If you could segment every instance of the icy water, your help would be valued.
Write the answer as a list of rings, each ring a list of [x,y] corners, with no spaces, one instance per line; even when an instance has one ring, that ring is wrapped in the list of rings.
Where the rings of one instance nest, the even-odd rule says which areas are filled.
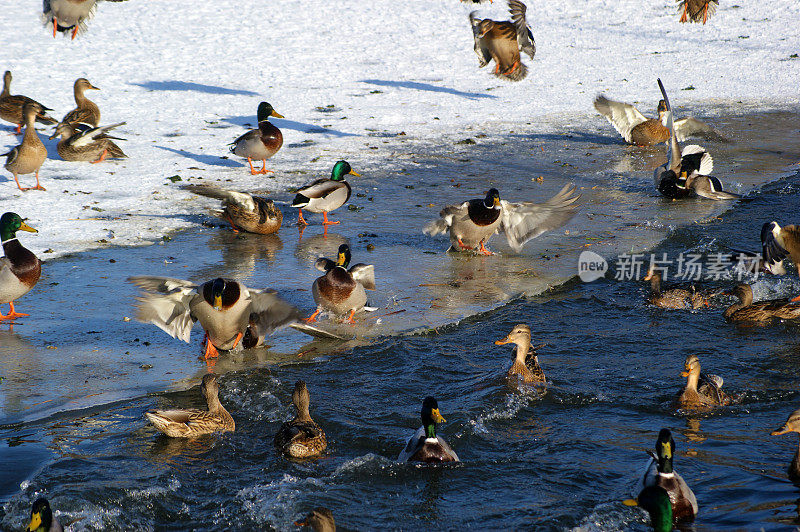
[[[795,222],[800,176],[786,169],[800,161],[796,113],[780,112],[714,120],[736,143],[712,143],[716,172],[729,188],[749,195],[732,206],[701,201],[667,203],[652,191],[652,168],[663,159],[662,150],[623,147],[608,127],[586,134],[568,131],[550,135],[511,134],[500,144],[466,133],[476,143],[401,149],[409,168],[396,174],[373,173],[356,182],[352,204],[361,210],[336,213],[342,222],[323,237],[320,227],[284,227],[277,236],[234,235],[225,228],[199,226],[159,245],[132,249],[111,248],[49,261],[42,281],[17,307],[34,315],[0,331],[0,439],[0,515],[4,529],[24,528],[33,498],[46,494],[60,518],[75,529],[286,529],[313,506],[331,507],[341,529],[647,529],[643,513],[622,505],[661,427],[672,428],[677,442],[676,468],[696,492],[700,507],[696,529],[786,529],[799,520],[800,491],[786,480],[785,470],[798,442],[791,436],[769,436],[799,404],[796,368],[800,359],[797,324],[747,329],[726,324],[720,315],[727,300],[704,312],[662,311],[645,305],[646,287],[640,282],[605,279],[586,285],[574,279],[578,252],[591,249],[612,260],[620,253],[646,250],[673,257],[682,252],[713,254],[730,246],[756,249],[762,221]],[[206,368],[199,355],[199,328],[188,346],[149,326],[128,321],[135,290],[123,281],[131,274],[167,275],[201,281],[225,274],[254,287],[271,286],[306,311],[312,311],[313,259],[330,254],[345,240],[354,248],[354,262],[374,263],[379,285],[370,302],[379,309],[348,330],[359,338],[344,343],[320,342],[286,330],[270,338],[271,348],[223,355],[213,369],[220,374],[221,399],[237,421],[237,432],[185,442],[166,439],[145,423],[142,413],[151,408],[203,406],[197,384]],[[584,209],[568,226],[528,245],[518,256],[497,236],[489,243],[499,256],[469,257],[446,254],[447,240],[423,237],[420,227],[446,203],[480,196],[492,185],[510,200],[545,199],[570,180],[582,188]],[[319,461],[293,462],[275,455],[271,440],[280,423],[291,416],[291,390],[296,380],[306,379],[312,396],[311,414],[329,435],[328,455]],[[454,467],[422,468],[394,462],[406,439],[417,426],[421,399],[434,394],[447,421],[438,428],[464,462]],[[676,411],[672,403],[684,381],[679,376],[687,353],[697,353],[705,370],[725,377],[725,387],[739,399],[734,406],[701,413]],[[509,385],[504,376],[511,361],[511,349],[492,344],[518,322],[530,323],[550,385],[545,393]],[[759,280],[755,296],[798,293],[796,277]]]

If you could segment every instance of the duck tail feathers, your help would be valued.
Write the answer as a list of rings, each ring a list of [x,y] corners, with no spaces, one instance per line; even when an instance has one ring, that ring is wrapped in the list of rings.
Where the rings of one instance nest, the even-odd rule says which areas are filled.
[[[513,70],[508,71],[495,74],[498,78],[502,78],[511,81],[521,81],[527,76],[528,72],[528,68],[525,64],[520,61],[518,66]]]

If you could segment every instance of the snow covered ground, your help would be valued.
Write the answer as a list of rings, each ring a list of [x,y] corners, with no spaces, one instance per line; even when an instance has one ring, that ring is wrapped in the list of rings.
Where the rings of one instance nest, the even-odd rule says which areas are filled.
[[[489,67],[478,70],[467,13],[476,6],[452,0],[339,0],[298,0],[186,2],[159,0],[101,3],[85,34],[72,41],[40,26],[38,0],[8,3],[0,12],[4,41],[0,54],[0,67],[13,71],[12,93],[30,96],[53,108],[58,119],[73,107],[72,83],[84,75],[102,91],[86,94],[101,107],[103,124],[127,121],[118,131],[129,159],[95,165],[60,161],[53,141],[46,141],[51,155],[42,168],[41,181],[48,191],[19,193],[9,173],[0,184],[2,211],[15,210],[41,231],[39,237],[26,239],[25,245],[48,258],[100,245],[145,243],[194,222],[181,215],[199,212],[201,203],[166,178],[200,178],[243,190],[280,191],[328,173],[335,160],[346,157],[359,172],[395,170],[409,145],[440,142],[481,132],[492,138],[512,131],[555,131],[566,125],[598,132],[611,129],[591,106],[597,92],[638,104],[649,115],[660,96],[654,79],[661,76],[676,106],[700,115],[704,106],[730,104],[734,113],[739,108],[796,107],[799,101],[800,3],[790,0],[765,3],[724,1],[707,25],[679,24],[674,2],[627,0],[528,1],[528,18],[538,46],[527,80],[514,84],[494,78]],[[251,176],[225,146],[255,122],[256,106],[265,99],[287,118],[273,120],[284,133],[284,147],[269,163],[275,177]],[[505,2],[478,6],[482,15],[507,19]],[[0,132],[0,149],[10,148],[18,142],[9,127]],[[404,132],[401,144],[392,135]]]

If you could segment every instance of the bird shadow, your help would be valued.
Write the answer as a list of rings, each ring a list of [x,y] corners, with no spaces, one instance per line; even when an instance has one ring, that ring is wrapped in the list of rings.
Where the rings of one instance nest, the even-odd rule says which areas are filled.
[[[330,128],[324,128],[316,125],[285,119],[270,118],[270,122],[280,129],[294,130],[309,134],[317,134],[330,135],[336,137],[343,137],[360,136],[360,135],[341,131]],[[235,116],[224,118],[222,120],[239,126],[256,128],[254,115],[245,115],[243,116]]]
[[[410,81],[392,81],[372,79],[364,79],[360,82],[373,85],[391,87],[405,88],[425,91],[445,93],[470,99],[487,98],[498,98],[494,95],[471,92],[466,92],[446,87],[439,86],[426,83]]]
[[[157,91],[193,91],[214,94],[255,96],[259,94],[250,90],[234,89],[191,82],[172,80],[174,81],[150,81],[142,83],[130,83],[134,85],[150,90]]]
[[[242,164],[227,159],[223,159],[217,155],[211,155],[197,154],[182,150],[158,145],[154,147],[167,151],[192,159],[200,163],[208,165],[230,167],[238,167]]]

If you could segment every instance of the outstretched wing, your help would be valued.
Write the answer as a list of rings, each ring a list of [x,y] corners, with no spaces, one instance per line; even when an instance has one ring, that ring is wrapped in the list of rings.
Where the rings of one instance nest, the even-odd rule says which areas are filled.
[[[574,215],[578,209],[577,201],[580,197],[573,185],[569,184],[563,187],[559,193],[545,203],[539,204],[531,202],[513,203],[502,201],[501,228],[505,233],[509,246],[518,253],[525,243],[546,231],[560,227],[567,223]]]
[[[700,137],[709,140],[726,141],[727,139],[706,123],[691,117],[687,117],[679,120],[674,120],[674,126],[677,139],[681,142],[690,137]]]
[[[474,50],[479,58],[479,67],[484,67],[491,60],[491,56],[487,47],[482,42],[480,35],[479,27],[481,22],[475,15],[476,12],[471,12],[469,16],[474,38]]]
[[[189,184],[182,187],[183,189],[199,195],[221,200],[226,204],[230,204],[238,206],[251,212],[256,212],[256,205],[251,195],[246,193],[227,190],[209,185],[197,185]]]
[[[639,124],[644,122],[648,119],[643,115],[632,105],[625,103],[611,100],[602,95],[598,95],[595,99],[594,104],[596,110],[608,120],[611,124],[623,137],[627,142],[631,143],[631,132],[634,127]]]
[[[251,302],[250,327],[256,329],[253,333],[262,338],[270,334],[275,330],[292,324],[298,321],[301,316],[299,309],[279,297],[274,290],[255,290],[249,289],[249,297]]]
[[[465,202],[460,205],[449,205],[442,209],[439,214],[440,218],[428,223],[422,231],[429,236],[433,236],[447,232],[450,226],[452,226],[454,217],[463,216],[467,216],[469,202]]]
[[[526,11],[526,5],[519,0],[509,0],[509,9],[512,21],[516,29],[517,42],[521,51],[528,54],[532,60],[536,52],[535,43],[532,33],[527,23],[525,15]]]
[[[698,145],[686,145],[681,152],[681,172],[685,171],[689,174],[693,173],[708,176],[713,172],[713,159],[706,149]]]
[[[132,283],[142,289],[143,293],[137,298],[137,320],[146,323],[152,323],[173,337],[189,343],[192,326],[196,320],[192,317],[190,307],[195,298],[202,297],[197,291],[197,285],[188,281],[163,277],[136,276],[127,278]]]
[[[781,227],[775,221],[766,223],[762,227],[761,235],[762,249],[762,254],[765,266],[768,270],[774,273],[782,269],[782,262],[788,255],[787,250],[783,248],[776,236],[780,233]]]
[[[355,280],[363,285],[365,289],[371,290],[375,290],[374,266],[361,263],[354,265],[349,269],[349,272]]]

